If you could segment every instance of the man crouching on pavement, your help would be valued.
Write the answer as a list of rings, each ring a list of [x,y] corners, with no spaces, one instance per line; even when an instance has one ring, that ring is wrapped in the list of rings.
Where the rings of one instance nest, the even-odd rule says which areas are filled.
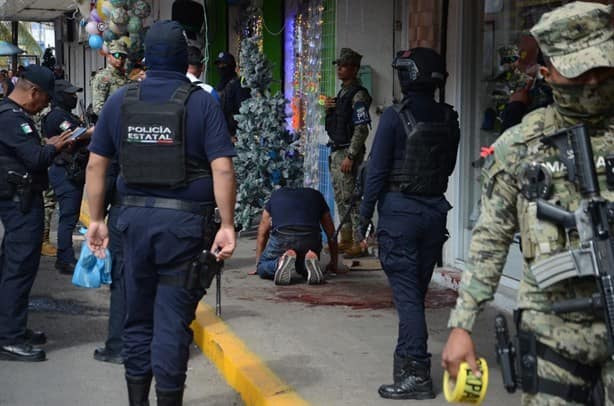
[[[320,228],[320,224],[328,236],[331,260],[327,268],[330,272],[337,272],[337,261],[338,247],[337,242],[333,239],[334,227],[329,208],[323,196],[319,191],[309,188],[296,188],[284,187],[273,192],[270,199],[266,204],[258,230],[256,253],[257,272],[262,279],[273,279],[276,285],[290,285],[293,269],[305,278],[308,284],[320,284],[324,282],[324,275],[319,264],[319,257],[322,246]]]

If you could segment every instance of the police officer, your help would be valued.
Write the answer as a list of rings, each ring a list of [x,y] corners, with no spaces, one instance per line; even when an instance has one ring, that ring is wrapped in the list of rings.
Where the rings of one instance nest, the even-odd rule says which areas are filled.
[[[187,43],[181,26],[176,21],[157,21],[148,31],[144,43],[148,74],[142,82],[129,85],[112,95],[102,111],[91,143],[86,185],[92,220],[87,234],[89,246],[100,256],[108,241],[108,230],[103,221],[105,173],[110,160],[118,153],[121,170],[117,183],[120,209],[117,225],[122,235],[126,305],[123,355],[130,405],[146,405],[151,379],[155,375],[158,405],[181,405],[192,333],[189,326],[194,317],[197,304],[204,292],[201,287],[185,285],[189,266],[205,247],[216,253],[218,261],[229,258],[235,249],[233,214],[235,200],[235,182],[232,159],[235,153],[229,138],[222,111],[211,95],[189,82],[185,75],[188,59]],[[222,224],[216,234],[212,226],[211,214],[217,202]]]
[[[47,169],[56,155],[68,141],[70,130],[49,139],[43,147],[30,115],[35,114],[46,106],[54,89],[53,73],[49,69],[36,65],[29,65],[11,95],[0,104],[0,126],[3,130],[0,139],[0,217],[5,229],[0,265],[0,359],[20,361],[43,361],[46,356],[44,350],[31,346],[44,344],[46,337],[42,332],[34,332],[26,328],[29,296],[39,265],[43,228],[43,206],[41,192],[47,188]]]
[[[366,149],[365,142],[368,136],[370,122],[369,109],[371,98],[367,90],[361,86],[358,76],[362,56],[349,48],[342,48],[339,58],[332,62],[337,65],[337,77],[343,82],[336,98],[327,98],[325,103],[326,111],[326,130],[330,139],[331,152],[329,163],[336,203],[341,216],[345,216],[351,208],[350,223],[342,226],[340,233],[341,239],[339,246],[339,252],[345,252],[345,258],[364,256],[363,251],[353,231],[357,232],[359,225],[358,206],[352,206],[357,171],[363,160]]]
[[[121,87],[125,85],[128,81],[125,72],[125,64],[127,56],[127,49],[125,43],[120,40],[114,40],[109,43],[108,47],[107,62],[107,66],[96,73],[91,83],[93,98],[92,105],[94,114],[99,115],[102,108],[108,97]]]
[[[88,157],[87,145],[94,128],[90,128],[76,139],[72,145],[57,156],[49,170],[49,178],[59,205],[59,211],[57,257],[55,267],[60,273],[72,275],[76,261],[73,247],[72,234],[79,218],[80,209],[85,179],[85,169]],[[78,101],[77,93],[83,90],[62,79],[55,80],[55,89],[52,101],[52,110],[42,119],[42,127],[43,135],[48,138],[58,135],[67,130],[75,130],[84,125],[72,112]]]
[[[541,142],[562,129],[577,125],[585,125],[590,136],[601,196],[611,203],[614,193],[606,181],[606,173],[613,169],[604,162],[614,151],[614,30],[610,23],[611,6],[588,2],[573,2],[545,14],[531,30],[546,58],[546,66],[540,68],[541,73],[553,90],[554,103],[548,107],[536,110],[525,116],[520,124],[509,129],[494,143],[494,153],[485,164],[481,215],[473,231],[467,268],[463,276],[455,309],[451,313],[448,325],[452,329],[442,355],[442,365],[455,377],[460,363],[466,360],[477,375],[476,355],[471,333],[478,313],[485,302],[492,298],[502,273],[509,246],[517,230],[521,235],[524,270],[518,293],[517,326],[522,333],[518,338],[522,344],[516,356],[522,359],[523,405],[557,405],[600,404],[589,396],[600,376],[605,389],[606,405],[614,402],[614,363],[608,353],[606,329],[600,315],[588,309],[571,313],[553,313],[553,304],[564,300],[590,298],[596,288],[594,277],[572,277],[539,287],[537,278],[539,266],[547,263],[557,254],[579,248],[578,234],[572,232],[567,240],[564,228],[554,223],[537,217],[537,197],[561,206],[566,210],[574,210],[580,205],[580,190],[566,176],[569,168],[562,164],[558,148]],[[534,176],[540,181],[528,182],[534,167],[540,168],[541,176]]]
[[[451,106],[434,101],[435,91],[443,86],[446,75],[444,59],[430,48],[415,48],[398,53],[393,65],[397,70],[404,98],[400,104],[389,108],[383,113],[374,140],[368,165],[364,197],[360,207],[361,224],[360,235],[364,234],[372,216],[376,201],[378,201],[379,215],[377,234],[380,261],[389,281],[399,318],[399,335],[394,355],[393,384],[379,387],[380,396],[393,399],[425,399],[435,397],[430,376],[430,354],[427,350],[428,335],[424,310],[425,295],[435,266],[446,238],[446,217],[451,207],[444,196],[449,178],[454,169],[459,141],[458,117]]]
[[[220,52],[214,63],[220,76],[220,81],[216,87],[216,90],[219,96],[230,134],[234,142],[236,142],[237,123],[233,116],[239,113],[242,102],[250,97],[250,89],[242,87],[241,80],[236,72],[237,68],[236,62],[234,56],[227,52]]]

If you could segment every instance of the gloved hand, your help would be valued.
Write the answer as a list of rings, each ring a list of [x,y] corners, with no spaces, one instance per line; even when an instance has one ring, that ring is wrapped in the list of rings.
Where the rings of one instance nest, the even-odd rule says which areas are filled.
[[[365,217],[361,216],[360,215],[358,230],[356,230],[356,235],[358,238],[358,242],[366,240],[366,236],[371,220]]]

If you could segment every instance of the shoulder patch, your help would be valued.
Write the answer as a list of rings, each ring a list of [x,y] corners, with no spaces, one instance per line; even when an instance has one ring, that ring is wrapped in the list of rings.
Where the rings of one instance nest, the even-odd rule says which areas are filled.
[[[31,126],[27,123],[22,123],[20,126],[23,133],[25,134],[29,134],[33,132],[33,130]]]
[[[371,118],[370,118],[368,105],[362,101],[357,101],[353,106],[352,118],[352,122],[354,125],[371,124]]]

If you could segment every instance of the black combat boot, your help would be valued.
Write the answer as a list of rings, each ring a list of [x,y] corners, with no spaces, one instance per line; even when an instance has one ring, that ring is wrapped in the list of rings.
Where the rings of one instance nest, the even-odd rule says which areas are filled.
[[[126,379],[128,391],[129,403],[130,406],[149,406],[149,394],[152,377],[151,375],[145,376],[134,377],[126,375]]]
[[[156,388],[157,402],[157,406],[182,406],[183,397],[184,389],[168,391],[162,390]]]
[[[389,399],[431,399],[436,397],[432,386],[432,380],[430,376],[430,360],[424,361],[420,361],[410,358],[402,358],[395,354],[393,375],[394,379],[394,383],[390,385],[381,385],[378,391],[381,397]]]

